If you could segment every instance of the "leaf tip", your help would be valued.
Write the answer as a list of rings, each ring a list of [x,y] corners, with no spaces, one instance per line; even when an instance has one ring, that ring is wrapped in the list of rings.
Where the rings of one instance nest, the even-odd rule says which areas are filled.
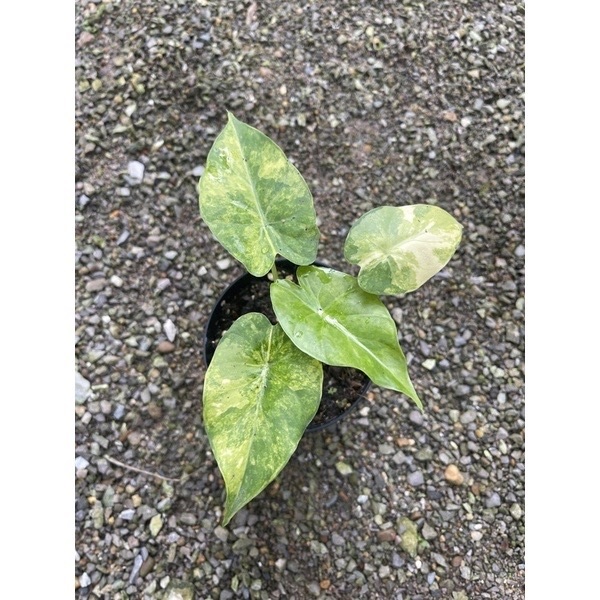
[[[424,414],[424,408],[423,404],[418,395],[414,389],[413,387],[412,393],[408,395],[413,401],[421,413]]]

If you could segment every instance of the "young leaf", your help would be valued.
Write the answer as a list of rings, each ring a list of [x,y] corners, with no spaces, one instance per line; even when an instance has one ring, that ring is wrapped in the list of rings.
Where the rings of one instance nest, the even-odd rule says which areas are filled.
[[[270,293],[273,306],[280,325],[295,345],[307,354],[329,365],[354,367],[364,372],[375,384],[401,392],[409,396],[422,410],[422,404],[409,378],[405,357],[398,342],[396,326],[388,311],[378,297],[362,290],[354,277],[334,270],[310,266],[297,269],[298,285],[288,280],[278,280],[271,284]]]
[[[255,276],[263,276],[270,270],[278,253],[295,264],[310,265],[316,258],[319,235],[311,192],[297,169],[290,163],[281,149],[263,133],[243,123],[228,112],[228,122],[215,141],[208,155],[205,170],[198,184],[200,211],[202,217],[218,241]]]
[[[419,204],[400,207],[382,206],[368,212],[356,221],[348,233],[344,250],[345,257],[350,263],[360,265],[358,284],[372,294],[402,294],[416,290],[447,264],[458,246],[462,235],[462,227],[447,211],[435,206]]]
[[[203,399],[203,418],[210,444],[225,482],[227,495],[223,519],[224,525],[243,506],[262,491],[279,473],[293,454],[306,428],[316,413],[321,397],[323,376],[322,365],[296,348],[278,325],[273,326],[263,314],[249,313],[237,319],[219,343],[205,376]]]

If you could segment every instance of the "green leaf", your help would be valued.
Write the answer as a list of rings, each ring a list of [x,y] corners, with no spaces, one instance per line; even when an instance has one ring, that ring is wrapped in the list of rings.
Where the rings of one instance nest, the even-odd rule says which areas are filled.
[[[208,155],[205,170],[198,184],[200,211],[202,217],[218,241],[255,276],[263,276],[271,269],[277,253],[296,264],[309,265],[316,259],[319,234],[311,192],[297,169],[290,163],[281,149],[265,135],[256,129],[243,123],[228,112],[228,122],[215,141]]]
[[[316,413],[321,397],[323,376],[322,365],[296,348],[278,325],[273,326],[263,314],[249,313],[237,319],[219,343],[205,376],[203,399],[203,418],[210,444],[225,482],[227,495],[223,519],[225,525],[238,510],[263,490],[279,473],[293,454],[306,428]]]
[[[419,204],[400,207],[382,206],[368,212],[356,221],[348,233],[344,250],[345,257],[350,263],[360,265],[358,284],[372,294],[402,294],[416,290],[446,265],[455,252],[461,240],[462,227],[447,211],[435,206]]]
[[[280,325],[296,346],[309,355],[329,365],[354,367],[362,371],[377,385],[407,394],[422,410],[422,405],[408,375],[406,360],[398,342],[396,326],[387,309],[378,297],[362,290],[354,277],[334,270],[310,266],[297,269],[298,284],[280,279],[271,284],[270,293],[273,306]]]

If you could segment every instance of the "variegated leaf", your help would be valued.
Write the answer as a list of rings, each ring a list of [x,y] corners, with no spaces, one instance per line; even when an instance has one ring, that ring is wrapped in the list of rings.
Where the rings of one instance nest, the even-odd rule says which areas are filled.
[[[321,398],[323,375],[321,363],[305,354],[292,344],[279,325],[273,326],[263,314],[249,313],[237,319],[219,343],[205,376],[203,399],[203,418],[210,444],[225,482],[227,495],[223,519],[224,525],[243,506],[262,491],[279,473],[293,454],[306,428],[316,413]]]
[[[358,281],[362,288],[373,294],[402,294],[416,290],[445,266],[456,251],[462,236],[462,226],[446,211],[436,206],[418,204],[400,207],[384,206],[373,209],[357,220],[350,230],[346,239],[344,253],[349,262],[360,266]]]
[[[387,309],[377,296],[368,293],[359,287],[356,278],[334,270],[311,266],[297,268],[298,285],[288,280],[278,280],[271,284],[271,299],[278,321],[293,343],[305,353],[329,365],[353,367],[363,371],[375,384],[401,392],[408,396],[422,409],[422,404],[409,378],[406,360],[398,342],[396,326]]]
[[[310,265],[316,258],[319,235],[311,192],[297,169],[290,163],[281,149],[262,132],[236,119],[232,114],[228,112],[228,122],[215,141],[208,155],[205,170],[198,184],[200,211],[202,217],[218,241],[255,276],[262,276],[270,270],[278,253],[295,264]]]

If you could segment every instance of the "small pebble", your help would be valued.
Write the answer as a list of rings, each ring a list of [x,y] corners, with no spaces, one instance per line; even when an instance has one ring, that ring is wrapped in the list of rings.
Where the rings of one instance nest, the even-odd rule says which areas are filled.
[[[521,519],[523,515],[523,511],[520,505],[516,503],[513,503],[510,508],[510,513],[512,517],[516,520],[520,520]]]
[[[434,528],[430,526],[428,522],[425,522],[423,525],[422,532],[421,532],[424,539],[428,540],[428,541],[433,539],[437,537],[437,533]]]
[[[189,525],[194,525],[197,523],[197,519],[195,515],[193,513],[185,512],[179,516],[179,520],[182,524]]]
[[[495,508],[499,507],[502,503],[500,495],[496,492],[492,492],[490,496],[485,500],[485,504],[486,508]]]
[[[173,342],[175,340],[177,329],[175,325],[171,319],[167,319],[163,325],[163,329],[166,335],[169,342]]]
[[[102,278],[93,279],[86,284],[86,291],[91,292],[96,292],[101,291],[105,287],[107,283],[106,279]]]
[[[470,409],[461,414],[460,418],[460,422],[464,425],[471,423],[475,421],[477,417],[477,413],[473,410]]]
[[[149,529],[153,537],[156,537],[162,528],[163,524],[163,520],[161,514],[155,514],[150,521]]]
[[[340,461],[335,464],[335,466],[337,470],[341,475],[346,476],[352,473],[353,471],[352,467],[346,463]]]
[[[162,354],[170,353],[174,351],[175,349],[175,345],[170,341],[164,340],[160,342],[159,343],[157,347],[157,351]]]
[[[77,404],[83,404],[89,396],[90,392],[91,385],[89,381],[82,376],[79,372],[75,372],[75,400]]]
[[[86,469],[88,467],[89,463],[86,459],[80,456],[77,456],[75,460],[75,468],[78,470],[82,469]]]
[[[409,421],[418,426],[422,426],[424,423],[424,417],[422,412],[417,410],[412,410],[409,414]]]
[[[170,279],[166,278],[162,278],[164,279],[160,279],[157,283],[157,288],[159,291],[163,291],[168,288],[171,284],[171,283]]]
[[[377,537],[380,542],[393,542],[396,538],[397,537],[396,532],[392,529],[387,529],[380,531],[377,533]]]
[[[144,177],[145,168],[144,164],[138,161],[130,161],[127,166],[128,178],[128,182],[132,185],[139,185],[142,181]]]
[[[405,563],[405,561],[398,553],[394,552],[392,554],[392,566],[397,569],[399,569],[403,567]]]
[[[144,577],[151,572],[155,564],[155,560],[152,556],[148,556],[143,562],[139,570],[139,576]]]
[[[222,542],[227,542],[229,535],[229,531],[221,526],[217,526],[214,530],[214,533],[217,538],[218,539]]]
[[[379,453],[383,455],[385,455],[394,454],[396,450],[393,446],[387,443],[385,443],[379,445]]]
[[[420,471],[414,471],[407,476],[407,479],[408,483],[414,487],[416,487],[420,486],[424,484],[424,477],[422,472]]]
[[[125,229],[120,235],[116,243],[118,247],[119,246],[125,243],[129,237],[130,235],[129,231]]]
[[[458,486],[464,484],[464,477],[455,464],[451,464],[446,467],[444,472],[444,476],[447,481],[452,484]]]
[[[280,558],[275,561],[275,565],[276,569],[280,572],[284,571],[287,563],[287,560],[284,558]]]

